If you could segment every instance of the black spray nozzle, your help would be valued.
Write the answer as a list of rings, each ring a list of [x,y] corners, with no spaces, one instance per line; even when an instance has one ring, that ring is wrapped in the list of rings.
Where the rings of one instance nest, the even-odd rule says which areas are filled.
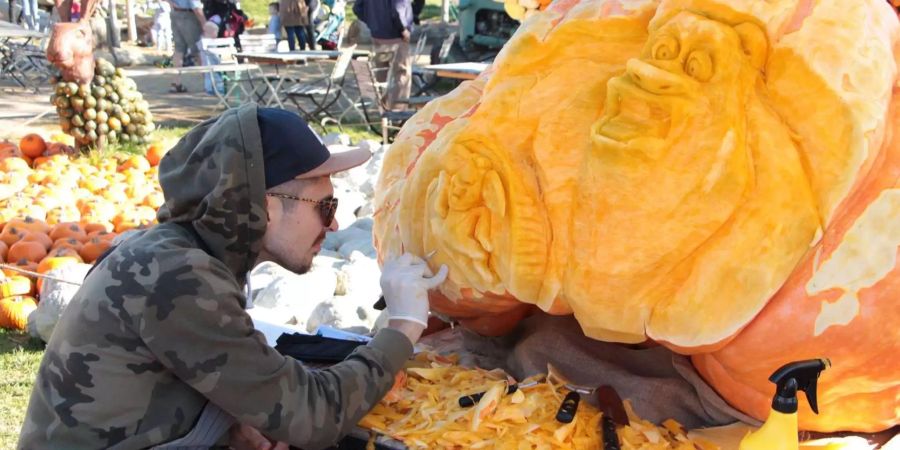
[[[798,404],[796,391],[800,390],[805,393],[810,406],[814,413],[818,414],[817,395],[817,381],[822,371],[831,366],[829,359],[814,359],[789,363],[781,367],[770,376],[769,380],[776,384],[776,393],[772,405],[773,409],[783,413],[793,413],[797,411]]]

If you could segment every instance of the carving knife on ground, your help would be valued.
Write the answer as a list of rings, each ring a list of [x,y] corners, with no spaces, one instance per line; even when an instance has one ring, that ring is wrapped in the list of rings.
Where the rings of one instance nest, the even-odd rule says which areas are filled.
[[[622,401],[615,389],[608,385],[604,385],[596,388],[596,396],[602,415],[601,424],[603,440],[603,450],[620,450],[620,444],[618,439],[617,430],[617,426],[626,426],[630,424],[629,420]]]

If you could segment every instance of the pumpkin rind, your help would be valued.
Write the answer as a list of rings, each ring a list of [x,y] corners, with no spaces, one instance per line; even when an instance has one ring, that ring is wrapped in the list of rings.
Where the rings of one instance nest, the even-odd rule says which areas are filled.
[[[900,127],[890,103],[895,99],[900,38],[897,16],[882,1],[776,0],[771,2],[702,0],[635,1],[559,1],[526,20],[486,72],[425,107],[407,122],[386,154],[376,189],[374,239],[381,260],[409,251],[421,255],[436,250],[431,266],[449,265],[449,280],[430,298],[433,310],[487,334],[503,334],[525,315],[523,305],[556,314],[574,314],[588,337],[632,344],[651,339],[692,357],[699,371],[727,401],[743,411],[764,419],[773,390],[767,375],[788,360],[830,356],[836,367],[820,379],[820,415],[800,410],[803,429],[872,431],[900,424],[900,360],[889,351],[900,346],[898,298],[897,173],[889,163]],[[855,225],[869,234],[849,232]]]

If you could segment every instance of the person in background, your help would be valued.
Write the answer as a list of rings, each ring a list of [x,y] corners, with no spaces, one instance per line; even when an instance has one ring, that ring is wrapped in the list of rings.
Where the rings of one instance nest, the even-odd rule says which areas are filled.
[[[203,5],[200,0],[168,0],[172,7],[171,20],[174,42],[173,66],[183,68],[185,55],[189,50],[196,55],[200,52],[199,43],[206,20],[203,10]],[[171,92],[187,92],[179,76],[179,81],[172,84]]]
[[[154,8],[153,25],[151,29],[152,38],[157,50],[167,52],[171,50],[172,31],[171,14],[171,4],[163,0],[154,1],[153,10]]]
[[[420,25],[420,16],[425,4],[425,0],[412,0],[413,19],[414,25]]]
[[[75,22],[79,21],[81,17],[81,2],[76,0],[72,2],[70,10],[70,21]]]
[[[409,99],[411,86],[410,39],[413,26],[413,14],[410,0],[357,0],[353,7],[354,13],[367,25],[371,32],[375,46],[375,53],[392,52],[391,71],[394,75],[394,79],[388,87],[385,100],[388,107],[392,109],[404,109],[403,102]]]
[[[204,73],[204,89],[207,94],[213,95],[217,92],[221,94],[225,94],[224,81],[220,72]],[[215,20],[222,20],[217,16],[213,16],[205,24],[203,30],[203,38],[217,38],[220,26]],[[206,66],[213,66],[221,63],[221,58],[216,54],[206,49],[202,49],[200,52],[201,63]]]
[[[306,28],[307,32],[307,36],[310,50],[315,50],[316,45],[315,19],[319,6],[319,0],[307,0],[308,20],[308,24]]]
[[[40,25],[38,2],[37,0],[22,0],[22,19],[24,27],[31,30],[38,30]]]
[[[295,51],[295,38],[299,42],[300,50],[305,50],[307,41],[306,32],[306,27],[309,21],[308,8],[307,4],[305,0],[279,0],[279,14],[281,23],[285,30],[290,51]]]
[[[275,35],[276,43],[281,40],[281,33],[282,27],[279,14],[279,3],[273,2],[268,5],[269,18],[268,33]]]

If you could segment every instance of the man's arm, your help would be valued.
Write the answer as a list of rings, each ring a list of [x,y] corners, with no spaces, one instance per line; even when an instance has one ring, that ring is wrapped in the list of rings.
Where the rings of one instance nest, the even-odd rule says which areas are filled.
[[[156,292],[147,299],[147,308],[139,330],[143,340],[164,366],[242,423],[258,429],[269,437],[311,450],[330,446],[347,433],[392,388],[394,376],[412,353],[412,342],[403,332],[391,329],[381,330],[368,345],[360,347],[344,361],[325,370],[309,370],[293,359],[283,357],[267,344],[263,335],[254,329],[252,321],[240,305],[240,287],[220,275],[227,269],[215,267],[192,267],[191,279],[178,284],[195,288],[188,296],[172,287],[158,286]]]
[[[409,0],[392,0],[391,18],[393,25],[404,41],[409,42],[410,38],[412,25],[411,18],[411,5]]]
[[[191,4],[191,8],[198,20],[200,24],[201,30],[205,25],[207,19],[206,18],[203,12],[203,6],[201,1],[197,0],[192,0]],[[222,20],[226,20],[223,17]]]
[[[201,27],[205,26],[206,20],[205,16],[203,12],[202,8],[193,8],[193,11],[199,22]]]

